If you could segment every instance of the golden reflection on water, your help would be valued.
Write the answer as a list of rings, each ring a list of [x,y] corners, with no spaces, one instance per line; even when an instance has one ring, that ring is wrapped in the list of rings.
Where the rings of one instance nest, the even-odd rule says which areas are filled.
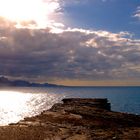
[[[45,110],[49,108],[55,103],[59,101],[59,97],[58,99],[57,95],[51,94],[46,94],[48,93],[42,94],[38,94],[26,93],[14,91],[0,91],[0,125],[5,125],[11,123],[17,122],[25,117],[30,116],[32,116],[40,113],[41,112],[45,109]]]

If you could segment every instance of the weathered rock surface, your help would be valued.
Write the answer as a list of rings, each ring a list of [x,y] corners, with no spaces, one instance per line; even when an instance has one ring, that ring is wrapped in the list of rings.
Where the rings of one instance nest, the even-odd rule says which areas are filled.
[[[23,120],[15,124],[11,124],[8,126],[0,126],[0,140],[140,140],[140,116],[136,115],[129,114],[110,111],[110,105],[106,99],[76,99],[70,98],[68,99],[63,99],[63,103],[58,103],[53,106],[50,110],[44,111],[39,115],[30,118],[26,118]]]

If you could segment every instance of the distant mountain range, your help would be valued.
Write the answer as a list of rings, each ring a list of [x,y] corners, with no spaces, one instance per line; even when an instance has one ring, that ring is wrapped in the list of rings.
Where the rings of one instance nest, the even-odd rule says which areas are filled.
[[[39,83],[33,83],[23,80],[10,80],[7,78],[2,76],[1,78],[0,76],[0,87],[11,87],[9,86],[14,87],[58,87],[59,85],[52,84],[46,83],[41,84]]]

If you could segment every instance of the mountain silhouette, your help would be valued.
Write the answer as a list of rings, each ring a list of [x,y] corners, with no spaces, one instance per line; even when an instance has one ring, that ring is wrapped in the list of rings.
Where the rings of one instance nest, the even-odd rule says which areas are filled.
[[[8,86],[17,87],[57,87],[58,85],[46,83],[41,84],[39,83],[32,83],[28,81],[22,80],[10,80],[7,78],[3,76],[1,77],[0,78],[0,87],[4,87],[2,86],[7,87],[7,86],[10,87]]]

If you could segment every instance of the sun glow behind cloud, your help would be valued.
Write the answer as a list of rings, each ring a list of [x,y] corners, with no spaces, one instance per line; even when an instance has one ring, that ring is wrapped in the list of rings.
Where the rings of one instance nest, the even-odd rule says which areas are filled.
[[[10,0],[12,1],[6,0],[0,0],[0,16],[16,22],[19,24],[24,21],[35,21],[36,23],[39,27],[44,27],[48,25],[46,24],[50,24],[51,20],[50,21],[50,16],[58,9],[59,9],[60,4],[56,1],[52,1],[48,0],[45,1],[41,0]]]
[[[139,80],[140,70],[140,39],[136,38],[135,31],[130,29],[126,31],[127,25],[120,19],[119,23],[123,22],[126,27],[125,28],[113,22],[120,17],[112,16],[113,12],[105,11],[109,5],[101,0],[98,2],[95,0],[91,1],[87,0],[34,0],[36,1],[30,0],[0,0],[0,18],[0,26],[1,30],[0,35],[0,74],[16,79],[24,79],[39,82],[49,82],[56,82],[60,83],[60,79],[64,84],[71,84],[76,85],[75,81],[81,84],[87,84],[88,86],[90,81],[96,80],[94,81],[100,80],[104,82],[106,80],[114,80],[120,81],[117,84],[118,86],[121,80],[130,81]],[[134,18],[139,18],[139,12],[140,14],[139,6],[135,6],[135,12],[132,13]],[[95,12],[97,8],[104,11],[101,15]],[[102,10],[100,2],[104,5]],[[105,22],[103,22],[104,18],[101,17],[106,16]],[[91,8],[91,14],[89,14],[89,8]],[[101,86],[102,82],[96,82]],[[111,0],[106,0],[106,2],[111,2]],[[92,10],[95,5],[95,11]],[[119,10],[114,7],[113,10]],[[113,2],[113,0],[111,6],[114,6]],[[97,20],[99,15],[99,21]]]

